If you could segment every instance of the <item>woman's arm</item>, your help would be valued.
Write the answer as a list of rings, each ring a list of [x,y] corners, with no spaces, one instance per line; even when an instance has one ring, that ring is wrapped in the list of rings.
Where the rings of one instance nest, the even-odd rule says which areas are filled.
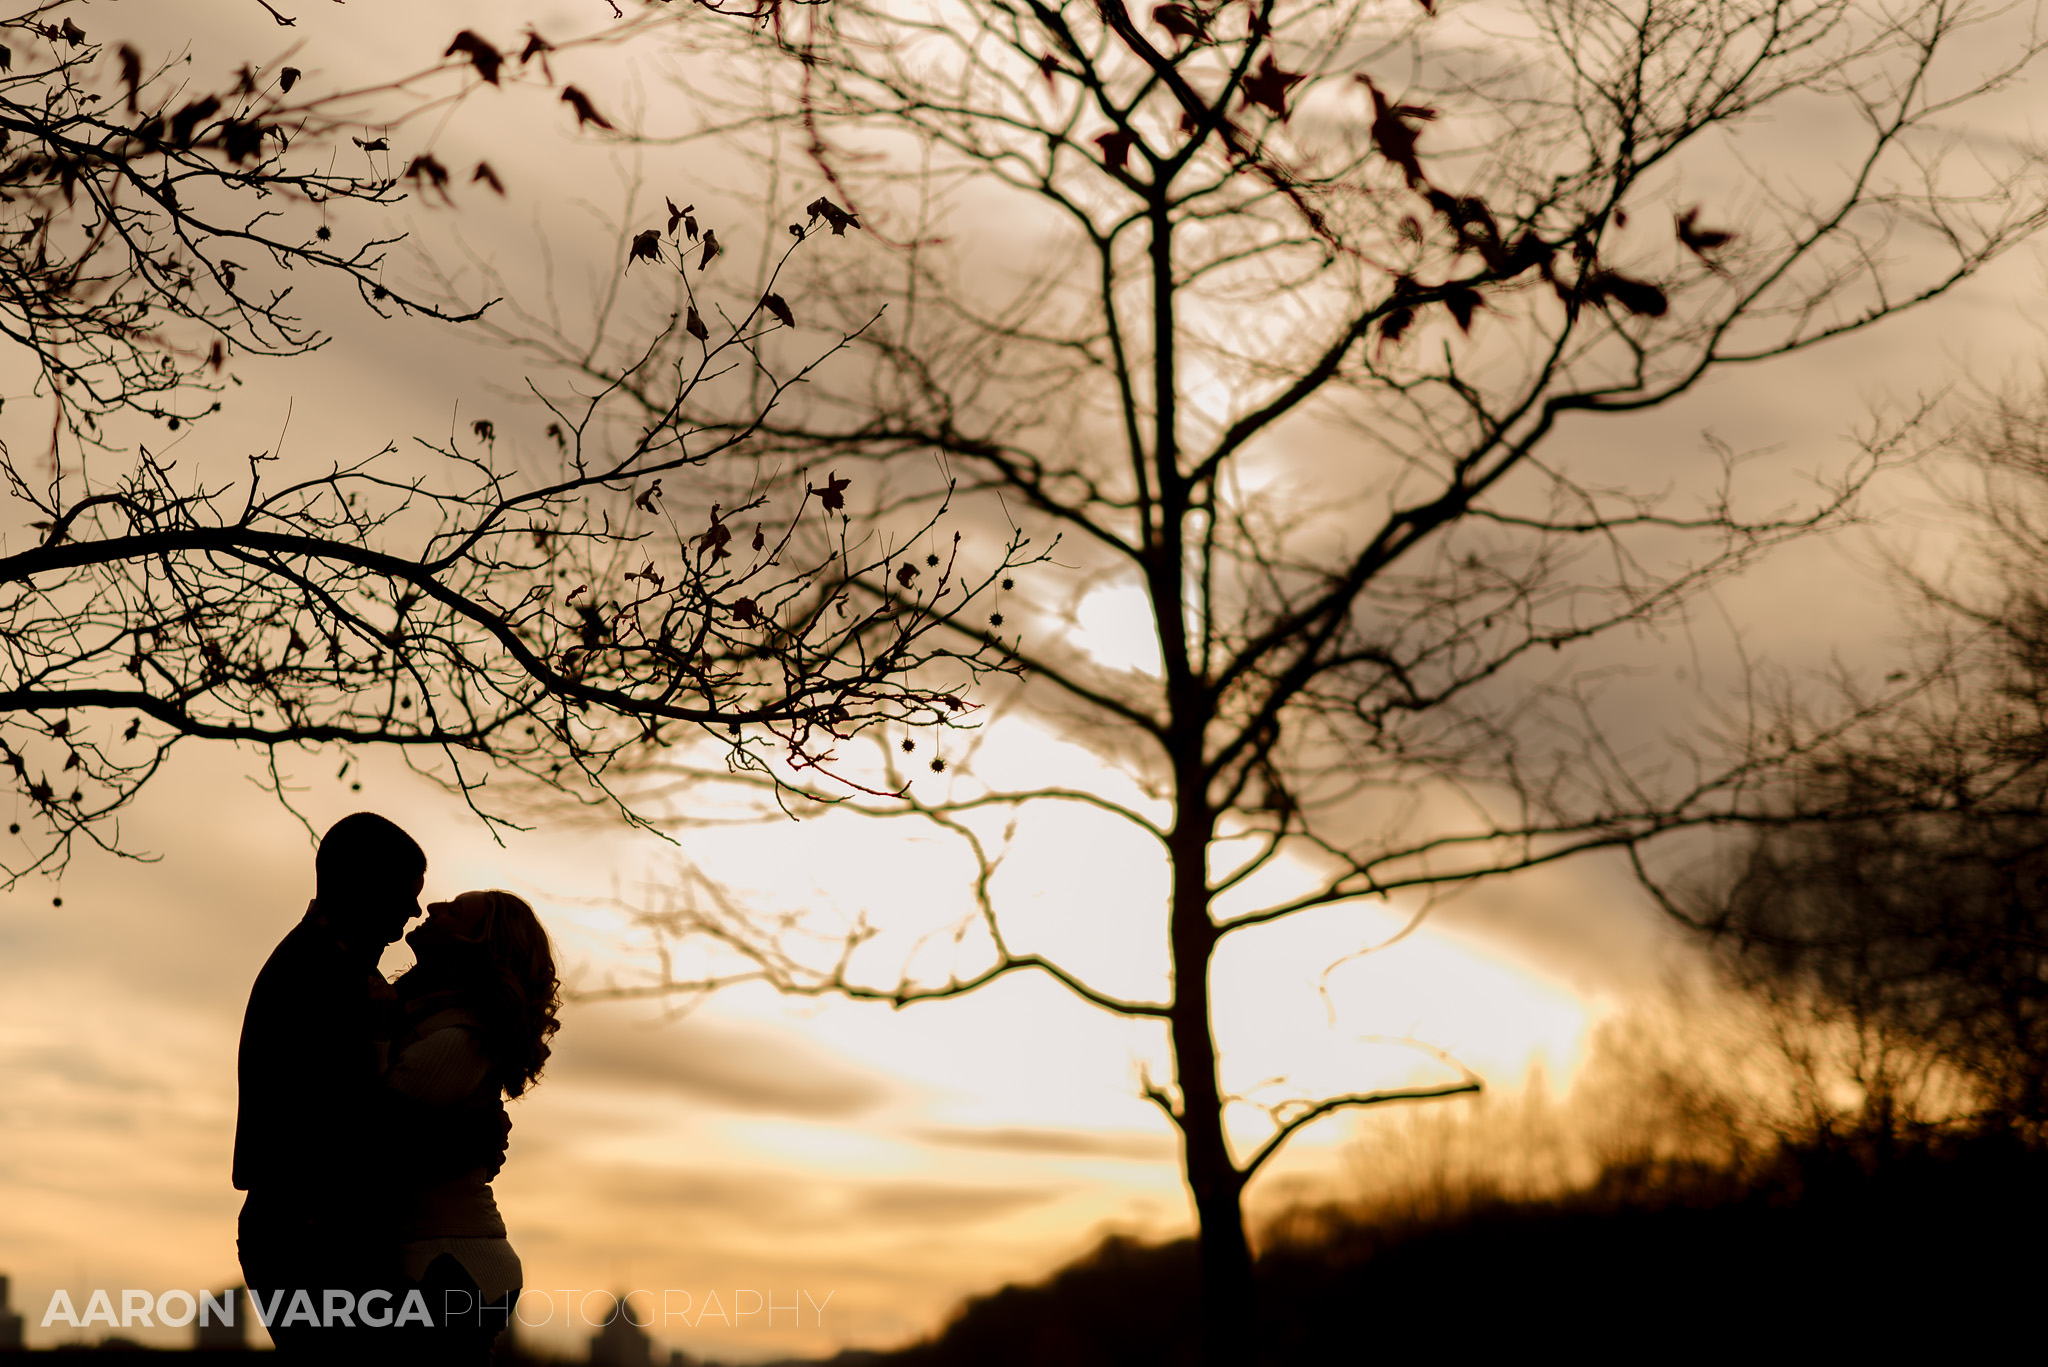
[[[482,1087],[490,1073],[490,1062],[471,1028],[450,1025],[419,1036],[405,1045],[385,1075],[385,1087],[402,1096],[434,1106],[453,1106],[470,1098]]]
[[[465,1104],[477,1096],[491,1074],[489,1059],[473,1031],[459,1025],[429,1031],[406,1044],[384,1077],[384,1130],[400,1165],[418,1181],[432,1181],[482,1167],[493,1177],[503,1167],[511,1127],[501,1099],[494,1096],[488,1106]]]

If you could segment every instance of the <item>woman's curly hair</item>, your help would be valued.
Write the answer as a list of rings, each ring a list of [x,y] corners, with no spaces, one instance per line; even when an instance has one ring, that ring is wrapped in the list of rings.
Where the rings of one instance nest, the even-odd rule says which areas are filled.
[[[518,1098],[538,1077],[551,1053],[549,1039],[559,1030],[560,988],[550,939],[531,907],[518,896],[499,889],[474,894],[486,904],[481,937],[473,952],[460,955],[460,985],[482,1028],[484,1044],[506,1096]]]

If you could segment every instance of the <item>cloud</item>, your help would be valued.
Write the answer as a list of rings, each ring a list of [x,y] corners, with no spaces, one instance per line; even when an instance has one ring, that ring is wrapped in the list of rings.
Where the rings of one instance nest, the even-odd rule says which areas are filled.
[[[980,1223],[1052,1201],[1061,1193],[1053,1187],[976,1186],[954,1183],[900,1181],[864,1187],[853,1192],[849,1212],[859,1219],[885,1226]]]
[[[16,1051],[0,1048],[0,1058],[5,1060],[7,1072],[17,1079],[60,1080],[72,1094],[88,1094],[104,1101],[109,1093],[119,1097],[139,1094],[170,1095],[174,1089],[163,1080],[149,1075],[134,1065],[134,1060],[110,1056],[109,1052],[81,1042],[36,1045]]]
[[[1104,1134],[1052,1128],[1010,1127],[992,1128],[930,1127],[915,1131],[915,1137],[927,1143],[948,1147],[1053,1156],[1092,1157],[1154,1162],[1171,1159],[1176,1149],[1168,1136],[1137,1134]]]
[[[677,1092],[692,1100],[743,1111],[819,1119],[848,1117],[872,1110],[891,1093],[883,1080],[791,1035],[692,1016],[670,1022],[629,1019],[616,1010],[585,1008],[567,1013],[550,1070],[551,1079],[625,1085],[634,1089]]]
[[[1058,1200],[1065,1192],[1057,1186],[904,1179],[874,1181],[794,1175],[784,1171],[706,1170],[680,1171],[618,1164],[596,1174],[594,1184],[609,1209],[635,1211],[635,1220],[690,1218],[701,1228],[740,1218],[750,1230],[779,1229],[804,1232],[809,1238],[831,1232],[967,1225],[992,1221]]]

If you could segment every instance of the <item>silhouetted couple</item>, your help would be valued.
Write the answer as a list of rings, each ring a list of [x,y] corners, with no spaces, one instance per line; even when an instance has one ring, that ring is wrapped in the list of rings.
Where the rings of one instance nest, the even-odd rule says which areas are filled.
[[[317,849],[317,898],[272,953],[252,988],[241,1039],[234,1185],[247,1192],[237,1242],[247,1283],[285,1361],[348,1364],[485,1362],[522,1286],[522,1272],[490,1190],[507,1150],[510,1127],[503,1098],[520,1096],[539,1074],[556,1028],[559,990],[549,939],[527,904],[507,892],[470,892],[428,906],[425,921],[406,936],[417,963],[392,984],[377,973],[379,955],[417,915],[428,861],[415,841],[384,817],[362,812],[337,821]]]

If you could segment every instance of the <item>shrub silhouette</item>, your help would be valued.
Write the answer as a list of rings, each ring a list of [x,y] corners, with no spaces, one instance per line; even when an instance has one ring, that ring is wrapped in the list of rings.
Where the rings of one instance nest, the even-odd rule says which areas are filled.
[[[1996,1340],[2038,1287],[2044,1256],[2022,1233],[2048,1217],[2048,1154],[2005,1133],[1978,1133],[1881,1148],[1841,1136],[1785,1144],[1746,1170],[1693,1160],[1615,1165],[1586,1187],[1543,1199],[1476,1194],[1469,1203],[1412,1214],[1339,1204],[1289,1212],[1258,1259],[1261,1360],[1273,1364],[1346,1362],[1389,1351],[1501,1349],[1633,1352],[1687,1360],[1702,1352],[1768,1354],[1805,1344],[1835,1354],[1937,1337],[1953,1351]],[[1199,1360],[1198,1263],[1190,1240],[1153,1245],[1114,1235],[1044,1281],[971,1298],[932,1340],[875,1360],[905,1367],[1179,1367]]]

